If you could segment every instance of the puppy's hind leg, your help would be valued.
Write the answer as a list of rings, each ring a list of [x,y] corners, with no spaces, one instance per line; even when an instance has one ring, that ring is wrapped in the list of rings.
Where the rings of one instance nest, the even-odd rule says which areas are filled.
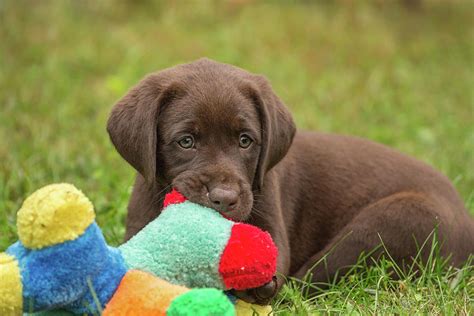
[[[440,219],[434,203],[424,194],[409,192],[402,192],[384,198],[367,206],[358,213],[346,227],[339,232],[326,247],[313,256],[292,275],[302,280],[310,271],[311,277],[310,282],[315,283],[317,287],[322,287],[326,284],[334,281],[351,270],[358,260],[362,253],[367,254],[365,258],[368,265],[383,254],[390,257],[401,267],[404,262],[408,263],[419,254],[426,259],[429,254],[431,243],[420,249],[424,242],[428,240],[436,227],[441,228]]]

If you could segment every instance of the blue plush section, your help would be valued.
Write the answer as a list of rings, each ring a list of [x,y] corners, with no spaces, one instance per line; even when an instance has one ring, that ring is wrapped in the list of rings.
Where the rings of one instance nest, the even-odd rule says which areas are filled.
[[[24,311],[37,311],[61,308],[69,310],[77,314],[90,313],[96,313],[97,309],[87,283],[89,278],[102,307],[108,302],[126,272],[126,267],[120,252],[116,249],[108,247],[98,226],[94,221],[83,234],[75,240],[37,250],[31,250],[24,247],[19,241],[8,248],[6,252],[18,258],[23,284]]]
[[[108,250],[104,257],[100,257],[100,272],[93,278],[91,278],[93,289],[101,305],[101,309],[104,309],[106,304],[107,304],[115,292],[120,282],[128,269],[127,269],[120,251],[116,248],[108,247]],[[67,307],[69,310],[77,314],[82,314],[90,312],[92,307],[93,314],[97,316],[96,309],[96,305],[92,293],[88,287],[87,292],[83,298],[74,302]]]

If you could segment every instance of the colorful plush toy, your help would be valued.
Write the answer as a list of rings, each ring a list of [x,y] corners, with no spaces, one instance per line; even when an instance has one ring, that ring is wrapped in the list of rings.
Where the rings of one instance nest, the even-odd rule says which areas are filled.
[[[213,210],[191,203],[176,191],[166,196],[163,213],[127,243],[117,248],[107,246],[100,230],[94,220],[95,215],[92,204],[83,194],[72,185],[58,184],[44,187],[26,199],[18,214],[17,224],[20,240],[8,248],[5,254],[0,254],[0,279],[3,283],[0,289],[0,315],[16,315],[26,311],[35,311],[61,309],[77,314],[91,314],[103,311],[103,315],[227,315],[242,314],[256,310],[267,315],[270,309],[238,302],[235,308],[224,293],[218,289],[245,289],[260,286],[270,281],[275,272],[277,251],[269,235],[253,226],[229,221]],[[187,287],[200,287],[191,290]]]
[[[148,271],[173,283],[184,285],[188,287],[211,287],[226,290],[232,289],[243,290],[260,286],[272,280],[276,270],[277,250],[269,234],[252,225],[234,222],[225,218],[219,213],[212,209],[187,201],[183,195],[174,190],[164,199],[164,209],[158,218],[153,221],[129,241],[120,248],[130,268]]]

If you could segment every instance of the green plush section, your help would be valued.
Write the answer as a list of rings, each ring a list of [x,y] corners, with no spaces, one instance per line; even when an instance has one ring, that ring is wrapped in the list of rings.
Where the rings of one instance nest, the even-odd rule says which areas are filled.
[[[233,305],[224,293],[216,289],[194,289],[180,296],[173,300],[170,306],[167,310],[166,316],[208,316],[212,315],[221,316],[231,316],[235,315],[235,309]]]
[[[119,247],[129,268],[146,271],[156,275],[170,282],[191,287],[212,287],[221,289],[225,288],[218,271],[220,257],[230,237],[233,223],[222,217],[217,211],[186,201],[182,203],[170,205],[161,213],[159,217],[150,223],[128,242]]]

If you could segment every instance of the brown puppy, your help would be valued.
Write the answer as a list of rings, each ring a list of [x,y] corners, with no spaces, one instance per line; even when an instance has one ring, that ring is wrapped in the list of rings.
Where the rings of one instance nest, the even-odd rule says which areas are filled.
[[[205,59],[188,64],[181,65],[152,74],[145,78],[114,106],[108,124],[108,132],[118,151],[138,172],[129,207],[126,238],[128,239],[159,215],[164,195],[173,185],[191,200],[217,209],[233,219],[254,224],[270,232],[279,248],[278,270],[281,274],[301,277],[327,253],[326,264],[317,265],[313,270],[313,282],[324,282],[334,277],[337,271],[344,273],[349,265],[354,264],[361,253],[371,251],[382,241],[392,257],[400,263],[409,261],[436,227],[443,243],[441,254],[450,255],[452,264],[458,265],[474,252],[474,224],[457,193],[447,178],[423,163],[376,143],[353,137],[296,131],[290,114],[264,77],[251,74],[239,68]],[[238,294],[248,301],[264,303],[271,295],[273,283],[259,289]]]

